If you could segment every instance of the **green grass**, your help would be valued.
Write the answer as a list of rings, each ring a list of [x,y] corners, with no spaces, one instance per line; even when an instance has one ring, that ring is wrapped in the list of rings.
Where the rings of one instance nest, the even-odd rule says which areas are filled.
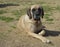
[[[20,17],[19,16],[21,12],[18,10],[14,10],[16,11],[12,11],[13,15],[15,15],[16,17]]]
[[[21,11],[19,10],[16,10],[12,11],[12,13],[15,17],[16,15],[16,20],[18,20],[21,15]]]
[[[60,6],[58,6],[57,5],[56,10],[59,10],[60,12]]]
[[[12,28],[16,28],[16,26],[11,26]]]
[[[6,22],[10,22],[14,20],[14,18],[4,16],[0,16],[0,20],[2,20]]]
[[[12,11],[13,15],[16,15],[14,16],[18,17],[22,15],[25,14],[26,10],[25,8],[21,10],[16,10]]]
[[[53,7],[46,5],[47,6],[43,6],[45,12],[51,12],[55,10],[56,10],[60,11],[60,6]]]
[[[53,21],[55,19],[49,18],[47,18],[46,21]]]
[[[47,6],[42,6],[45,12],[51,12],[55,9],[53,7],[46,5]]]
[[[17,20],[16,18],[17,21],[20,17],[21,16],[25,14],[26,12],[26,8],[25,8],[21,10],[16,10],[12,11],[12,13],[15,17],[16,15]]]
[[[0,32],[0,39],[5,39],[7,36],[6,32]]]
[[[4,10],[0,10],[0,14],[3,14],[8,12]]]
[[[6,34],[10,33],[11,32],[12,32],[11,28],[10,30],[8,30]]]
[[[46,21],[53,21],[55,19],[49,17],[53,14],[48,13],[50,14],[46,13],[48,14],[45,14],[44,19],[45,17]]]
[[[51,14],[47,13],[45,14],[45,18],[51,16]]]
[[[48,17],[52,15],[50,13],[46,13],[44,16],[45,20],[46,19],[50,18]]]

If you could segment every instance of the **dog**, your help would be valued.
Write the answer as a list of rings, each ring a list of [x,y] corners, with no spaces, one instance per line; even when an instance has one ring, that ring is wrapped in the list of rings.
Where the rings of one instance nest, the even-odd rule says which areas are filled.
[[[41,41],[47,43],[48,43],[52,42],[43,36],[45,33],[41,20],[42,19],[44,15],[44,11],[42,7],[43,6],[37,5],[32,5],[32,6],[28,8],[27,13],[26,15],[21,16],[18,22],[17,26],[20,30],[20,28],[24,30],[22,31],[25,31],[30,35],[41,40]]]

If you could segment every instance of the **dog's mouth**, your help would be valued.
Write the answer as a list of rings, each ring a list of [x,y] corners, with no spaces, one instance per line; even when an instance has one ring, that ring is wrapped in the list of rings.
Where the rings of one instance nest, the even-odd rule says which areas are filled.
[[[37,19],[33,19],[36,21],[40,21],[40,18],[35,18]]]
[[[33,13],[33,19],[36,21],[40,21],[40,14],[39,13],[35,13],[34,15]]]
[[[38,16],[33,18],[35,22],[36,21],[40,21],[40,17]]]
[[[39,23],[40,22],[40,18],[38,19],[34,19],[34,23]]]

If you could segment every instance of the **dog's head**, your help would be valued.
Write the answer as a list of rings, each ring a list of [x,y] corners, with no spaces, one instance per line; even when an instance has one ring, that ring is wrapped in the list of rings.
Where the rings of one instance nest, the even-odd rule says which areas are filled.
[[[40,20],[40,16],[42,19],[44,15],[44,11],[42,7],[38,5],[32,5],[29,9],[28,7],[27,14],[29,17],[29,19],[38,20],[36,21]]]

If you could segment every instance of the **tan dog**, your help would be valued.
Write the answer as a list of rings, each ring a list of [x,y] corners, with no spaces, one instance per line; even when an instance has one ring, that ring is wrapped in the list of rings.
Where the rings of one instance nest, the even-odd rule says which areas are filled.
[[[18,22],[17,27],[23,29],[23,31],[25,31],[30,35],[41,40],[42,40],[42,42],[50,43],[50,40],[49,40],[42,36],[46,33],[45,32],[43,29],[42,22],[41,21],[41,17],[42,19],[44,15],[44,11],[42,7],[38,5],[32,5],[27,11],[27,15],[21,16]]]

